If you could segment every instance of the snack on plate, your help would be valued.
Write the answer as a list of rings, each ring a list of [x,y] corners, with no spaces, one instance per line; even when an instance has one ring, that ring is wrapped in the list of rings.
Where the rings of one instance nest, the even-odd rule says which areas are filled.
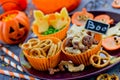
[[[112,5],[113,8],[120,8],[120,0],[113,0]]]
[[[102,74],[98,76],[96,80],[103,80],[101,79],[106,80],[111,80],[110,77],[110,75],[108,74]]]
[[[72,23],[77,25],[80,26],[84,26],[87,20],[89,19],[93,19],[94,17],[95,16],[91,13],[87,12],[86,8],[83,8],[82,11],[78,12],[75,12],[72,16]]]
[[[96,80],[119,80],[119,77],[116,75],[115,74],[111,75],[104,73],[106,74],[100,74],[97,78]]]
[[[102,40],[102,46],[107,50],[116,50],[120,48],[120,37],[118,36],[111,36],[109,37],[108,37]]]
[[[106,14],[102,14],[97,16],[94,18],[94,20],[108,24],[113,24],[114,22],[114,20],[110,18],[110,16]]]
[[[91,32],[86,30],[82,27],[79,27],[75,25],[73,25],[69,30],[67,33],[67,38],[65,39],[64,40],[62,44],[62,50],[66,57],[70,60],[75,64],[77,65],[81,64],[88,65],[90,64],[89,59],[91,55],[95,54],[99,51],[101,46],[102,36],[101,34]],[[77,32],[76,30],[77,27]]]
[[[58,69],[48,68],[49,74],[51,75],[55,74],[55,73],[60,71],[60,69],[56,68]]]
[[[104,38],[112,36],[120,36],[120,23],[119,21],[116,25],[108,29],[107,34],[102,37]]]
[[[115,57],[110,60],[110,64],[114,64],[120,61],[120,57]]]
[[[32,27],[33,33],[39,37],[40,38],[45,37],[49,37],[47,36],[52,37],[56,37],[62,40],[63,39],[65,38],[66,34],[67,31],[70,25],[70,18],[66,9],[67,8],[63,8],[60,12],[59,14],[58,12],[45,15],[43,14],[44,13],[38,10],[35,10],[34,13],[34,17],[35,19],[33,23],[32,22]]]
[[[58,66],[61,71],[65,71],[65,67],[64,69],[65,66],[67,68],[69,72],[76,72],[83,71],[85,69],[85,65],[83,64],[81,64],[77,66],[75,66],[72,62],[68,61],[61,61],[58,65]]]
[[[119,76],[115,74],[112,74],[111,76],[111,80],[119,80]]]
[[[25,43],[22,44],[21,47],[25,56],[30,64],[31,64],[31,66],[37,70],[44,71],[48,70],[48,68],[52,68],[56,67],[60,60],[61,46],[61,40],[57,39],[59,38],[51,37],[45,37],[40,39],[34,38],[30,39]]]
[[[98,51],[98,53],[91,56],[90,58],[90,62],[92,65],[93,66],[97,68],[102,68],[108,65],[109,65],[110,61],[110,56],[107,52],[102,50],[103,51]]]

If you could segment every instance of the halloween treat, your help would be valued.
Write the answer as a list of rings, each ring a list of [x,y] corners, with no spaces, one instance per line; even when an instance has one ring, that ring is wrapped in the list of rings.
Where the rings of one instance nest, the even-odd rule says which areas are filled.
[[[81,0],[64,0],[66,1],[62,0],[56,0],[58,1],[54,0],[50,0],[48,1],[42,0],[32,0],[32,2],[37,8],[37,9],[41,10],[45,13],[48,14],[48,13],[52,13],[60,11],[63,7],[66,7],[68,11],[71,11],[75,9],[76,7],[77,9],[77,7],[81,2]]]
[[[97,16],[94,18],[94,20],[108,24],[113,24],[114,22],[114,20],[110,18],[110,16],[106,14],[102,14]]]
[[[120,8],[120,0],[113,0],[112,5],[113,8]]]
[[[56,69],[50,68],[48,70],[50,75],[56,74],[55,73],[60,71],[60,69]]]
[[[102,46],[107,50],[116,50],[120,48],[120,37],[116,36],[111,36],[109,37],[108,37],[102,40]]]
[[[119,80],[119,78],[116,74],[112,74],[114,75],[111,75],[111,80]]]
[[[59,62],[60,61],[61,45],[61,40],[57,39],[59,38],[51,37],[46,37],[39,39],[35,38],[37,39],[32,38],[30,39],[25,43],[23,43],[21,47],[25,56],[28,60],[32,67],[37,70],[44,71],[48,70],[48,68],[55,68]],[[27,48],[26,46],[27,43]]]
[[[52,37],[56,37],[62,40],[63,39],[65,38],[67,30],[68,30],[70,23],[70,18],[66,9],[67,8],[63,8],[60,12],[59,14],[58,12],[45,15],[44,15],[42,11],[36,10],[34,12],[34,16],[35,20],[33,21],[32,26],[33,33],[35,33],[35,35],[36,35],[40,38],[45,37],[49,37],[47,36]]]
[[[72,23],[78,25],[79,26],[81,26],[85,25],[86,21],[89,19],[93,19],[94,17],[95,16],[91,13],[87,12],[86,8],[83,8],[81,12],[75,12],[72,16]]]
[[[102,74],[98,76],[96,80],[102,80],[100,79],[107,80],[111,80],[111,78],[109,74]]]
[[[119,77],[117,75],[113,74],[112,75],[106,74],[100,74],[97,78],[96,80],[119,80]]]
[[[101,68],[107,66],[110,62],[110,56],[107,52],[102,50],[103,51],[98,51],[98,53],[91,56],[90,58],[90,62],[92,65],[93,66],[97,68]],[[102,54],[103,54],[103,55],[102,56]]]
[[[25,14],[25,13],[20,11],[14,10],[10,11],[9,11],[5,13],[4,12],[1,16],[0,14],[0,40],[5,43],[8,44],[17,44],[23,42],[26,38],[28,34],[30,25],[28,18]]]
[[[109,28],[106,35],[103,36],[103,38],[109,37],[112,36],[120,36],[120,23],[119,21],[116,25]]]
[[[110,60],[110,64],[112,64],[116,63],[120,61],[120,57],[114,57]]]
[[[74,64],[79,65],[79,64],[90,65],[89,59],[91,56],[91,55],[95,54],[100,50],[102,37],[101,34],[94,33],[86,30],[82,27],[78,27],[74,25],[69,29],[69,31],[67,33],[67,38],[63,40],[62,46],[62,50],[65,55],[67,59],[71,60]],[[76,29],[77,27],[77,31]]]
[[[41,58],[45,58],[46,56],[46,54],[43,49],[39,48],[34,48],[30,50],[29,53],[30,56]]]
[[[76,72],[83,71],[85,67],[83,64],[81,64],[78,66],[73,66],[75,65],[71,62],[67,61],[61,61],[59,65],[58,66],[61,71],[65,71],[64,65],[68,70],[70,72]]]

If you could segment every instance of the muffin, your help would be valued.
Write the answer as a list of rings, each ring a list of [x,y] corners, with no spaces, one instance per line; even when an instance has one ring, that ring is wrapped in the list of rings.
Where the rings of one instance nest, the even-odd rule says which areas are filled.
[[[33,38],[29,40],[21,46],[24,54],[28,61],[34,69],[41,71],[45,71],[49,69],[47,68],[55,68],[59,62],[60,61],[61,45],[61,40],[57,38],[53,37],[46,37],[39,39]]]

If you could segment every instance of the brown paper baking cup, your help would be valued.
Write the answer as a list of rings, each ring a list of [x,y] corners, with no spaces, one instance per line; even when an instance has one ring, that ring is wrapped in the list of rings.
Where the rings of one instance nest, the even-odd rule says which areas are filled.
[[[68,22],[66,26],[64,28],[57,32],[53,34],[46,35],[42,35],[42,34],[38,32],[38,26],[34,24],[32,26],[33,33],[37,35],[40,39],[46,37],[56,37],[60,39],[61,40],[62,40],[66,37],[66,33],[68,30],[70,26],[70,20],[71,22],[70,18],[68,18]]]
[[[82,64],[87,65],[85,66],[90,65],[89,59],[91,56],[91,55],[95,54],[100,50],[102,42],[102,35],[101,34],[97,34],[96,32],[95,36],[95,40],[99,41],[98,45],[91,49],[89,49],[86,51],[82,53],[78,54],[72,54],[68,53],[65,51],[65,47],[66,39],[64,39],[61,47],[62,51],[65,55],[65,57],[72,61],[73,63],[77,65]]]
[[[53,68],[57,66],[57,65],[60,61],[60,58],[61,48],[55,55],[47,58],[40,58],[32,56],[29,55],[29,52],[25,51],[23,51],[24,54],[28,61],[34,69],[42,71],[45,71],[49,69],[47,68]],[[61,42],[61,40],[54,37],[45,37],[40,39],[40,40],[51,39],[56,45],[60,40]]]

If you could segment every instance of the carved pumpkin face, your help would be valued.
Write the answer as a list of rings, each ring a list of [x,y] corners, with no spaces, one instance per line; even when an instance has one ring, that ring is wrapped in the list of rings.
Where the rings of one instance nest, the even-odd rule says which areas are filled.
[[[29,31],[29,22],[28,18],[25,14],[25,13],[15,10],[14,11],[10,11],[5,13],[0,16],[0,40],[8,44],[16,44],[21,42],[24,41],[27,36],[27,35]]]

